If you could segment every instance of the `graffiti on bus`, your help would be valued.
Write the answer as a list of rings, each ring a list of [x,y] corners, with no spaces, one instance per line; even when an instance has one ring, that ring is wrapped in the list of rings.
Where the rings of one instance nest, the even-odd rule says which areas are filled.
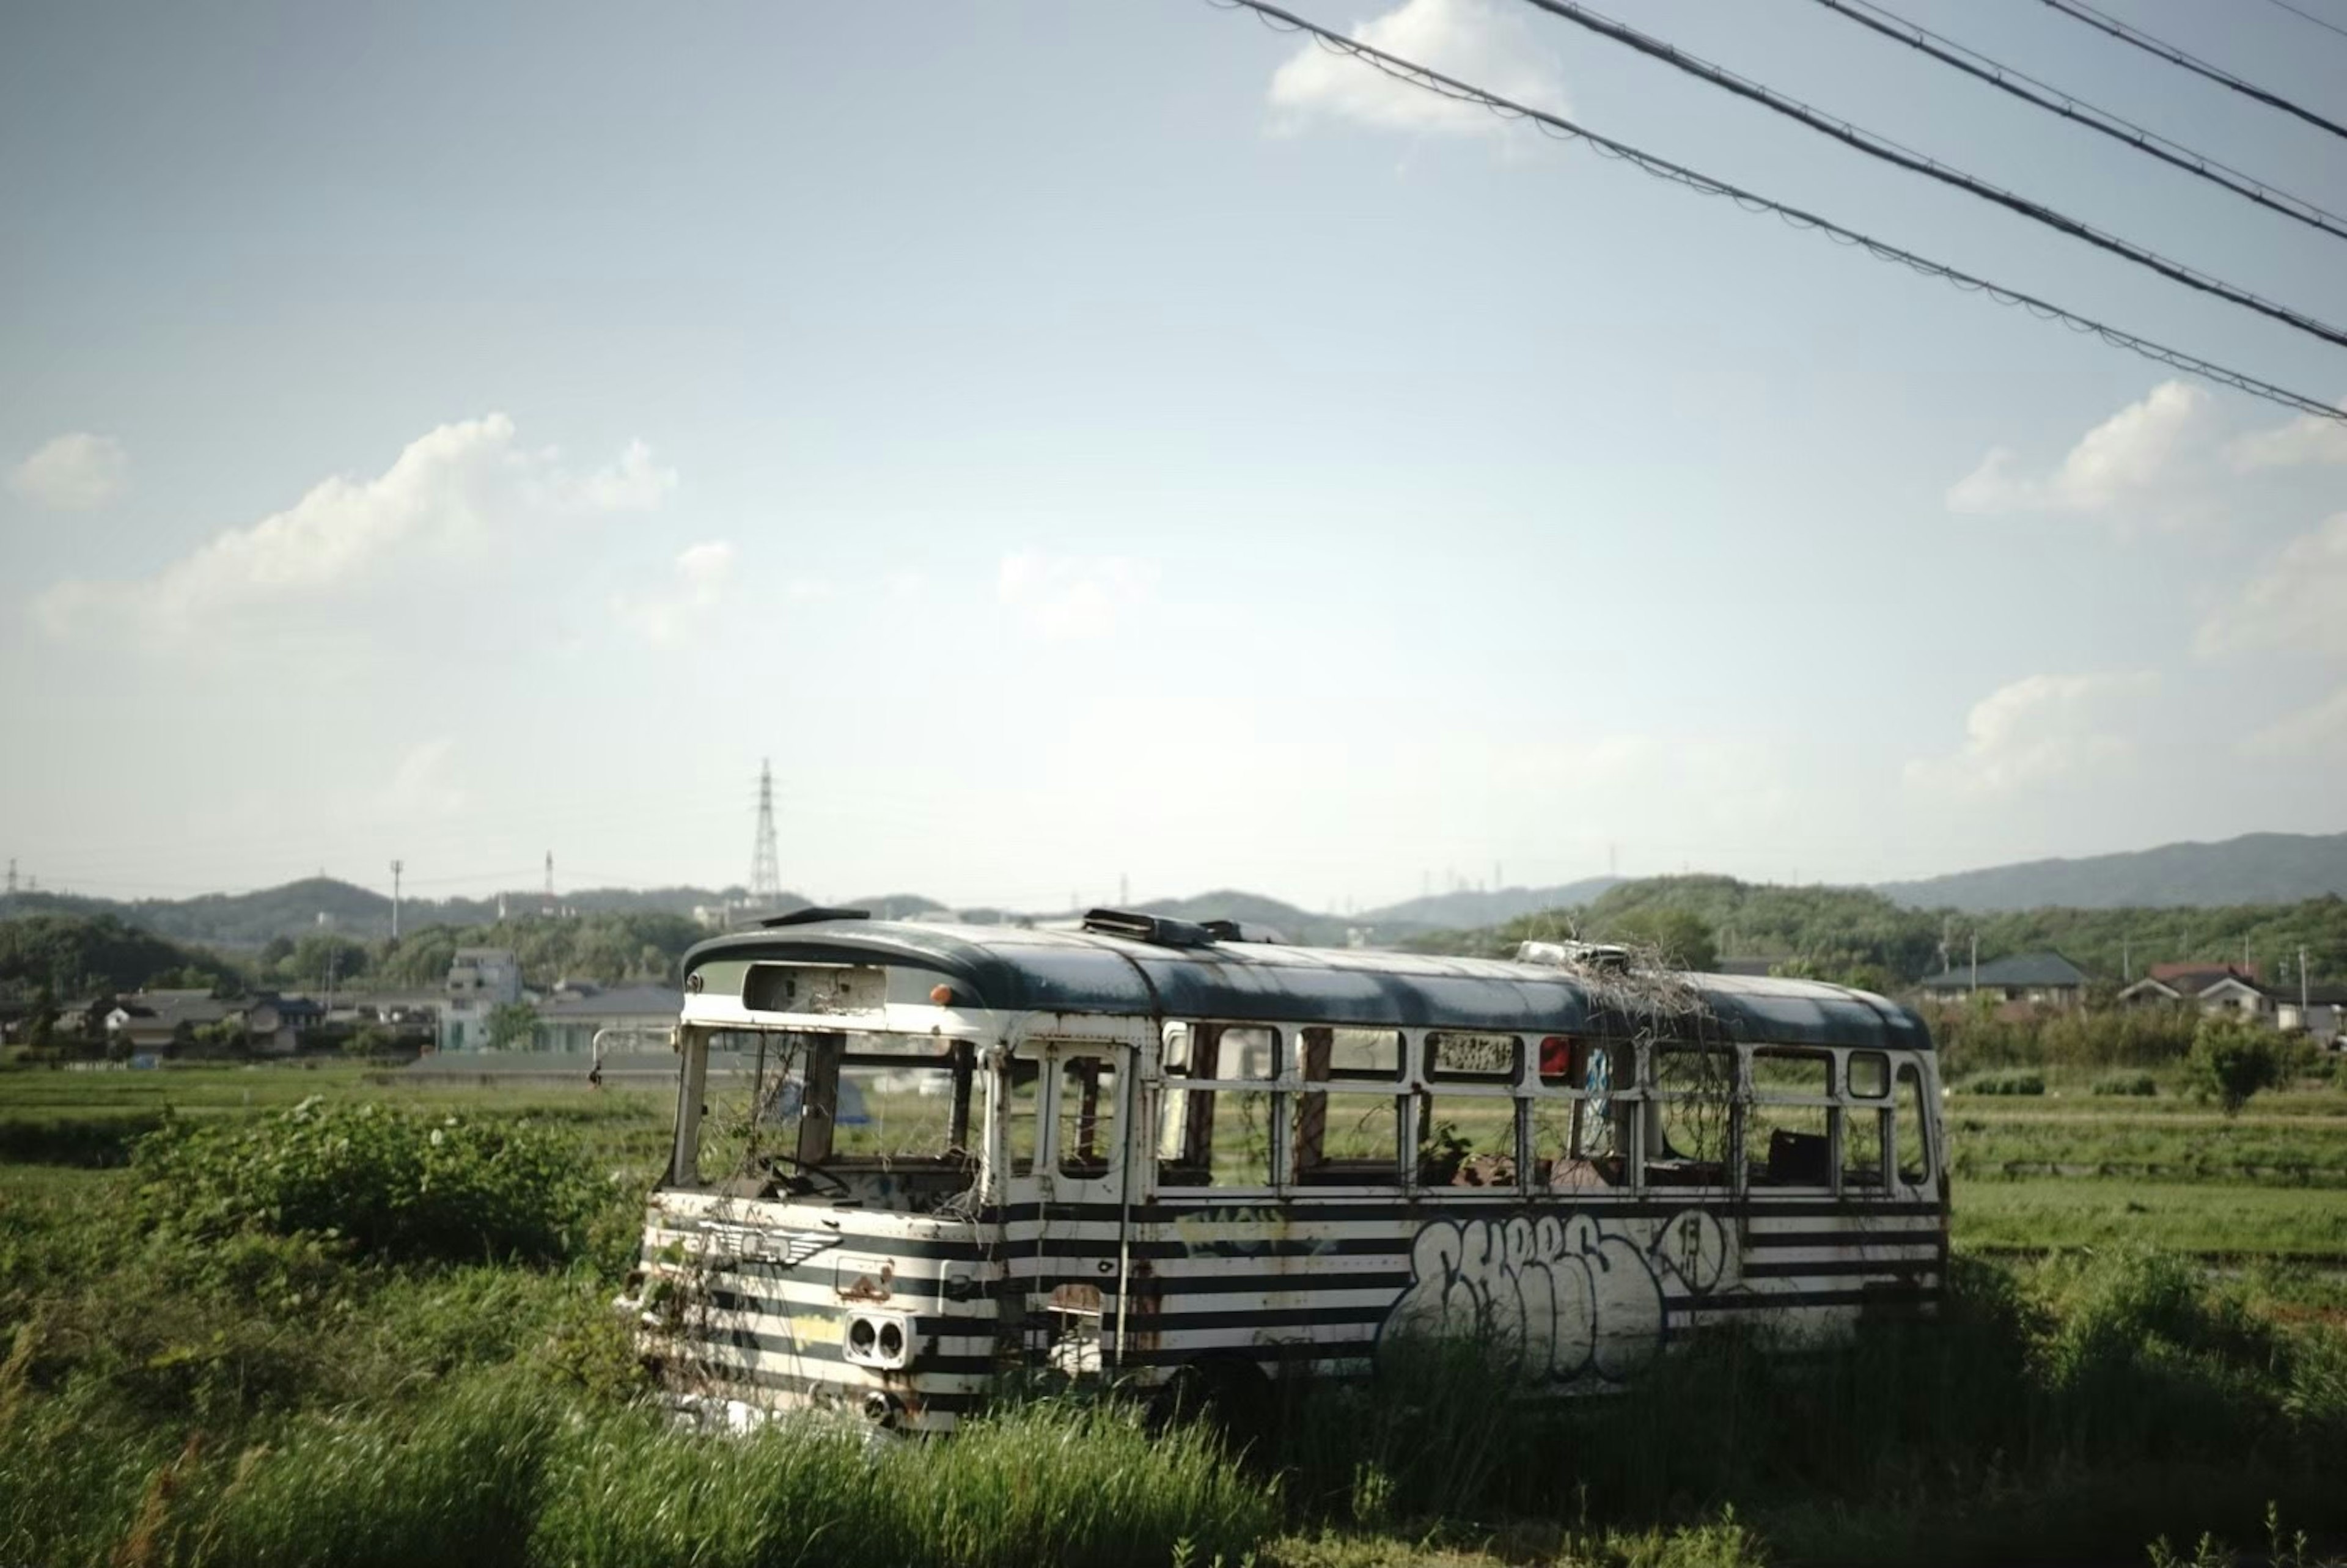
[[[1637,1371],[1659,1350],[1667,1337],[1668,1281],[1676,1279],[1683,1294],[1705,1297],[1734,1285],[1736,1252],[1727,1230],[1715,1214],[1691,1207],[1654,1225],[1570,1214],[1431,1222],[1416,1233],[1411,1250],[1412,1281],[1386,1317],[1378,1336],[1381,1349],[1408,1337],[1480,1336],[1508,1348],[1526,1377],[1566,1383],[1587,1377],[1616,1382]]]

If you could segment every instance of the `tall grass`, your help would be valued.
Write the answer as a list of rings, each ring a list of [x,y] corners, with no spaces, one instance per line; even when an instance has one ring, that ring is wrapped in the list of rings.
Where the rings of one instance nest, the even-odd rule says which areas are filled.
[[[329,1563],[346,1568],[477,1563],[602,1568],[690,1563],[701,1568],[859,1568],[927,1563],[970,1565],[1068,1564],[1069,1568],[1238,1559],[1275,1532],[1283,1516],[1277,1487],[1229,1462],[1203,1430],[1151,1435],[1136,1410],[1042,1403],[977,1421],[948,1443],[873,1445],[864,1429],[812,1419],[774,1423],[743,1437],[682,1431],[653,1410],[561,1399],[523,1378],[497,1375],[464,1379],[415,1410],[341,1410],[298,1418],[236,1448],[191,1441],[167,1454],[150,1448],[135,1483],[125,1453],[68,1471],[84,1506],[36,1508],[44,1471],[66,1454],[59,1430],[28,1446],[21,1430],[0,1454],[0,1556],[9,1561],[271,1568]]]

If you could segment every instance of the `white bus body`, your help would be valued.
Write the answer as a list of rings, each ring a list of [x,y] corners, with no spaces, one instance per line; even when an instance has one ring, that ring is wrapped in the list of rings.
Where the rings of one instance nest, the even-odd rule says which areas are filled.
[[[1946,1270],[1946,1169],[1932,1043],[1914,1015],[1876,996],[1809,982],[1706,976],[1624,978],[1584,967],[1286,947],[1235,940],[1228,929],[1105,913],[1081,933],[825,919],[712,939],[688,955],[675,1155],[651,1208],[628,1305],[672,1389],[759,1409],[835,1406],[902,1430],[943,1430],[1019,1377],[1101,1377],[1153,1389],[1188,1372],[1225,1385],[1295,1370],[1358,1375],[1399,1335],[1485,1332],[1505,1337],[1530,1388],[1566,1392],[1614,1385],[1706,1325],[1741,1322],[1795,1337],[1845,1330],[1863,1317],[1932,1313]],[[733,1112],[709,1073],[712,1044],[749,1063]]]

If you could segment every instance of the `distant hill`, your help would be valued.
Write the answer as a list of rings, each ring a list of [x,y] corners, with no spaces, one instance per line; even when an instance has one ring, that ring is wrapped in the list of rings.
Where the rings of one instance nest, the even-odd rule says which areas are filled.
[[[1512,886],[1492,891],[1460,891],[1420,897],[1365,912],[1358,917],[1359,922],[1382,927],[1467,928],[1495,925],[1533,913],[1589,904],[1623,880],[1614,876],[1598,876],[1546,887]]]
[[[2129,907],[2209,907],[2288,903],[2347,893],[2347,834],[2322,835],[2253,834],[2217,843],[2180,843],[2141,851],[2075,858],[2045,859],[1880,886],[1877,890],[1898,903],[1913,907],[1983,912],[2055,907],[2105,909]]]
[[[149,899],[124,901],[44,892],[23,892],[0,899],[0,918],[43,914],[107,917],[175,941],[202,943],[227,948],[256,948],[279,937],[296,938],[328,924],[336,934],[367,941],[390,935],[392,900],[383,893],[333,878],[313,877],[249,893],[204,895],[179,900]],[[561,891],[556,899],[562,907],[579,912],[690,915],[696,907],[743,897],[743,890],[683,886],[654,889],[611,888]],[[497,899],[405,897],[400,921],[410,933],[433,926],[477,927],[497,919]],[[542,905],[542,893],[521,889],[505,895],[514,915],[534,914]],[[800,895],[784,893],[781,906],[786,908],[807,903]]]
[[[1293,905],[1261,895],[1225,889],[1186,897],[1148,901],[1138,906],[1140,911],[1196,921],[1221,918],[1232,919],[1251,927],[1268,927],[1290,943],[1316,946],[1344,946],[1349,923],[1341,917],[1311,913]]]

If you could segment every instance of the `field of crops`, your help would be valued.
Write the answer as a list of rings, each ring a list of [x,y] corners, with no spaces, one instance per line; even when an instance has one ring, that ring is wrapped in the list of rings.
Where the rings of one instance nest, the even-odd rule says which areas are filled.
[[[862,1436],[797,1425],[743,1440],[680,1434],[645,1406],[629,1344],[609,1307],[668,1133],[662,1096],[571,1089],[427,1089],[338,1065],[118,1072],[0,1070],[0,1563],[1126,1563],[1450,1564],[2137,1561],[2161,1533],[2187,1558],[2203,1529],[2272,1555],[2301,1525],[2335,1545],[2347,1523],[2336,1459],[2347,1440],[2347,1096],[2325,1081],[2260,1095],[2232,1119],[2165,1081],[2123,1095],[2052,1074],[2038,1095],[1953,1093],[1946,1106],[1957,1169],[1958,1285],[1946,1317],[1793,1361],[1727,1338],[1670,1358],[1631,1394],[1555,1410],[1508,1399],[1506,1369],[1457,1347],[1364,1388],[1295,1388],[1270,1454],[1234,1465],[1204,1431],[1151,1430],[1120,1402],[1058,1395],[1008,1408],[952,1442],[869,1450]]]

